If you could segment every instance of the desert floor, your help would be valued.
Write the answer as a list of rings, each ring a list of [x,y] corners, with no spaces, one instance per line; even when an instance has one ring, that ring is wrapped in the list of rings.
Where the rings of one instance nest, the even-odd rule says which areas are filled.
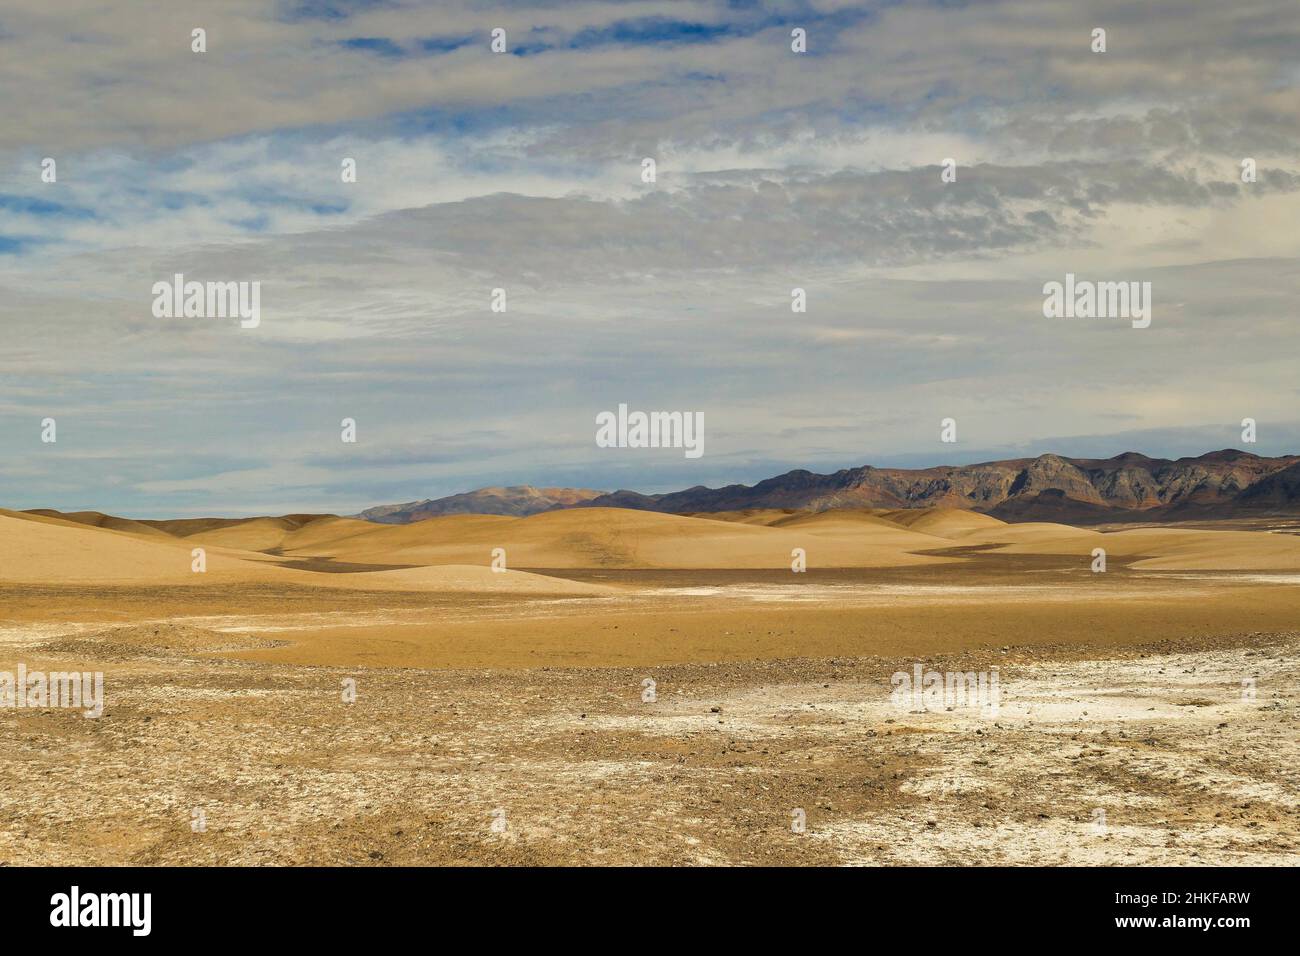
[[[656,526],[544,552],[565,562],[496,574],[409,561],[413,549],[458,548],[467,521],[395,534],[408,559],[385,562],[373,540],[356,545],[359,556],[295,553],[274,535],[211,544],[225,573],[168,577],[171,553],[189,575],[189,540],[8,514],[0,538],[0,670],[103,670],[107,705],[98,720],[71,710],[0,709],[0,864],[42,864],[1290,864],[1300,863],[1300,584],[1294,535],[1232,531],[1210,542],[1149,530],[1145,549],[1105,534],[1116,555],[1104,575],[1088,570],[1095,532],[1043,531],[954,528],[922,549],[892,531],[859,567],[812,567],[797,575],[787,567],[632,567],[627,555],[664,555]],[[999,671],[998,713],[974,707],[920,709],[891,700],[891,675],[920,663],[928,671]],[[746,555],[773,535],[797,533],[762,525],[739,540]],[[853,529],[835,525],[825,547],[848,548]],[[909,556],[892,567],[875,558],[893,546]],[[594,547],[612,559],[576,567]]]

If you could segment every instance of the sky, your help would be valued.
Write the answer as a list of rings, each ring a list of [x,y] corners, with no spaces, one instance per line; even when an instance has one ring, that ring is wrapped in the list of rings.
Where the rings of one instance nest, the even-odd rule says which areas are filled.
[[[1293,0],[778,2],[405,2],[401,0],[174,0],[165,5],[5,0],[0,18],[0,508],[90,509],[136,517],[337,512],[511,484],[656,491],[754,481],[795,468],[959,464],[1035,454],[1184,456],[1233,446],[1268,455],[1300,452],[1300,56],[1300,9]],[[596,415],[619,408],[702,414],[705,452],[596,446]],[[1119,317],[1045,318],[1043,287],[1070,274],[1087,281],[1151,283],[1150,327]],[[222,316],[156,317],[153,286],[181,272],[190,281],[260,283],[260,324]],[[1257,443],[1242,443],[1242,419],[1257,421]],[[956,421],[956,443],[941,442],[942,419]],[[356,442],[342,441],[342,420],[356,421]],[[493,289],[505,289],[506,311],[492,311]],[[794,288],[805,290],[806,312],[792,311]]]

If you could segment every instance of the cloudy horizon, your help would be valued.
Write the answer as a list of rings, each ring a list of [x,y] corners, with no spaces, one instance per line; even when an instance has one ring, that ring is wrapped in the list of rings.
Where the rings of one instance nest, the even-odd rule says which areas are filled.
[[[429,4],[379,0],[179,2],[157,9],[16,0],[0,11],[0,88],[11,106],[0,146],[0,436],[0,508],[91,509],[137,517],[356,511],[502,484],[658,491],[759,480],[794,468],[919,467],[1034,455],[1182,457],[1235,446],[1265,456],[1300,452],[1295,316],[1300,277],[1300,11],[1281,0],[1234,3],[905,2]],[[619,406],[702,413],[706,452],[596,447],[596,415]],[[1151,326],[1136,329],[1124,318],[1045,318],[1043,285],[1070,274],[1090,281],[1151,283]],[[152,287],[180,273],[190,280],[260,282],[261,322],[244,329],[237,318],[156,318]],[[1242,445],[1241,419],[1257,420],[1258,443]],[[940,442],[942,419],[956,420],[957,443]],[[356,420],[356,443],[340,441],[341,420]],[[794,288],[806,291],[807,312],[791,312]],[[57,422],[57,442],[42,442],[43,420]],[[792,31],[805,31],[808,52],[792,51]],[[505,30],[506,52],[491,50],[492,30]],[[496,288],[508,294],[504,313],[490,308]]]

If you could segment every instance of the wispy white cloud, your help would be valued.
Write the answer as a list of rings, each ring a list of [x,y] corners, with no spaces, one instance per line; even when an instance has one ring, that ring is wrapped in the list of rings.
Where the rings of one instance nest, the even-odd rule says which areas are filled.
[[[726,3],[438,4],[344,2],[173,4],[152,10],[69,0],[67,4],[10,3],[0,15],[0,92],[17,108],[0,147],[0,433],[0,502],[159,513],[357,508],[513,481],[654,489],[763,477],[774,466],[854,464],[1031,447],[1045,437],[1095,453],[1106,437],[1157,455],[1251,415],[1261,422],[1260,452],[1296,451],[1293,303],[1300,292],[1300,93],[1294,59],[1300,20],[1284,1],[1076,5],[1058,0],[966,4]],[[700,462],[595,449],[593,415],[619,403],[705,412],[708,454]],[[1153,327],[1041,318],[1041,283],[1067,273],[1154,283]],[[150,287],[178,271],[190,278],[262,282],[263,324],[152,317]],[[959,419],[960,449],[937,446],[937,421]],[[488,52],[488,30],[507,27],[515,55]],[[789,52],[791,26],[809,29],[810,54]],[[39,443],[39,420],[59,418],[59,444]],[[339,442],[340,418],[358,419],[360,443]],[[192,27],[207,27],[209,53],[189,52]],[[1107,54],[1087,49],[1095,25],[1108,28]],[[58,183],[38,179],[43,156],[58,158]],[[808,314],[789,311],[794,286],[808,291]],[[492,288],[507,288],[508,312],[489,311]],[[1258,182],[1240,182],[1241,158],[1257,160]],[[358,182],[340,181],[342,158],[357,159]],[[958,160],[957,183],[940,182],[939,163]],[[657,182],[640,181],[644,156],[657,159]]]

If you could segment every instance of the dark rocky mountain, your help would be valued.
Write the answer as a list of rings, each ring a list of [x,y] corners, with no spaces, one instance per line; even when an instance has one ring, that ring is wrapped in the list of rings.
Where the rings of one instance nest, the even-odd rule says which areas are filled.
[[[701,486],[655,496],[622,489],[609,494],[571,489],[528,489],[532,496],[501,495],[522,489],[489,489],[437,500],[368,510],[361,517],[398,524],[446,513],[528,514],[563,507],[616,507],[672,513],[703,513],[761,508],[795,509],[951,507],[980,511],[1009,521],[1052,520],[1080,523],[1300,513],[1300,456],[1267,458],[1236,450],[1225,450],[1190,458],[1156,459],[1131,451],[1109,459],[1079,459],[1050,454],[1032,458],[920,469],[894,469],[865,466],[823,475],[799,469],[748,486],[737,484],[714,489]],[[510,500],[526,510],[502,510]]]
[[[799,469],[749,486],[733,485],[718,489],[696,488],[651,497],[623,490],[585,502],[585,506],[613,506],[679,513],[701,513],[759,508],[794,508],[816,510],[850,507],[895,508],[942,506],[982,511],[1006,520],[1064,520],[1079,522],[1154,519],[1269,512],[1300,512],[1300,457],[1264,458],[1236,450],[1224,450],[1193,458],[1154,459],[1132,451],[1109,459],[1076,459],[1050,454],[1032,458],[923,469],[880,469],[868,466],[821,475]]]
[[[555,488],[538,488],[526,486],[491,487],[441,498],[370,508],[355,516],[378,523],[406,524],[442,515],[457,514],[483,514],[517,516],[525,516],[549,510],[574,506],[603,495],[600,491],[585,489]]]
[[[1271,474],[1253,483],[1238,495],[1236,501],[1239,507],[1268,511],[1293,511],[1300,500],[1300,461]]]

